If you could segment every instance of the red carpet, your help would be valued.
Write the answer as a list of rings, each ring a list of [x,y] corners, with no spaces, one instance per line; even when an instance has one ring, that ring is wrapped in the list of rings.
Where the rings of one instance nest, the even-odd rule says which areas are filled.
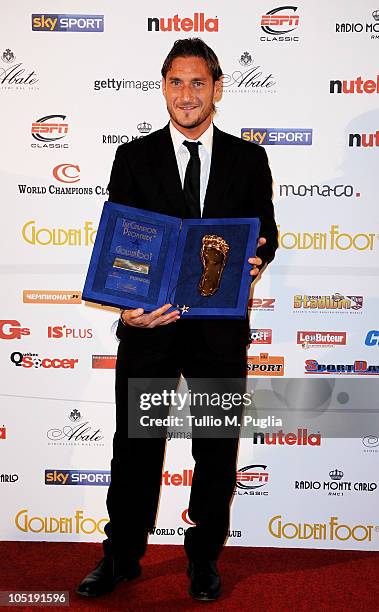
[[[224,587],[223,594],[217,602],[194,603],[187,594],[188,581],[185,575],[186,563],[182,547],[150,545],[143,561],[143,574],[141,578],[130,583],[122,583],[111,595],[95,600],[82,599],[74,593],[75,586],[85,574],[92,569],[101,556],[101,546],[97,544],[56,543],[0,542],[1,569],[0,574],[0,590],[70,590],[70,607],[61,610],[121,611],[125,612],[152,611],[177,612],[183,610],[200,610],[231,611],[254,610],[258,612],[301,611],[367,612],[379,610],[379,553],[375,552],[291,549],[277,549],[232,547],[224,549],[219,565]],[[12,606],[0,608],[0,610],[37,610],[41,608]],[[49,606],[42,609],[60,610]]]

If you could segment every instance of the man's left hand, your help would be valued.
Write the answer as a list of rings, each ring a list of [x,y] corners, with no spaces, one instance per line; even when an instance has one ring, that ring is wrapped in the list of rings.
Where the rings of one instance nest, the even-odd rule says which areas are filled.
[[[262,263],[262,259],[256,256],[248,259],[248,262],[253,265],[253,267],[250,271],[250,275],[253,276],[259,275],[258,274],[260,270],[257,266],[260,266]],[[258,247],[262,246],[266,243],[266,239],[264,237],[260,237],[258,241]]]

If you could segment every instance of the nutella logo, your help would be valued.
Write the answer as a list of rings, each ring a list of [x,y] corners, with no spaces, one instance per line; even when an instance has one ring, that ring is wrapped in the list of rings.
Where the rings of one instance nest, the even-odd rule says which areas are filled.
[[[213,18],[206,18],[204,13],[194,13],[192,18],[187,17],[183,18],[179,17],[177,13],[174,17],[149,17],[148,20],[147,27],[148,31],[177,32],[219,32],[219,21],[217,17]]]

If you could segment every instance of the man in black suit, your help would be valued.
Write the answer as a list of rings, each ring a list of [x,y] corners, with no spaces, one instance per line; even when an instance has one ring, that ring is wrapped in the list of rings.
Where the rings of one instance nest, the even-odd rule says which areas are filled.
[[[212,124],[215,106],[222,96],[222,72],[215,53],[200,39],[177,40],[162,66],[162,87],[171,121],[166,127],[143,138],[121,146],[117,150],[109,185],[109,200],[181,218],[260,217],[261,235],[257,256],[250,258],[252,276],[273,259],[277,245],[277,233],[272,204],[272,179],[264,149],[221,131]],[[141,572],[139,561],[145,551],[149,531],[153,529],[158,505],[166,439],[128,439],[128,378],[179,379],[181,373],[188,380],[204,378],[246,380],[246,347],[249,341],[249,325],[247,315],[245,320],[180,320],[180,312],[167,305],[147,314],[140,308],[122,311],[117,331],[119,342],[116,370],[116,429],[107,504],[110,520],[105,529],[104,558],[79,586],[78,594],[95,597],[111,591],[120,580],[136,578]],[[199,600],[215,600],[222,590],[216,562],[228,532],[229,508],[235,486],[238,436],[228,438],[192,439],[192,452],[195,462],[188,517],[196,524],[185,532],[185,549],[189,559],[190,595]],[[141,484],[141,474],[148,474]]]

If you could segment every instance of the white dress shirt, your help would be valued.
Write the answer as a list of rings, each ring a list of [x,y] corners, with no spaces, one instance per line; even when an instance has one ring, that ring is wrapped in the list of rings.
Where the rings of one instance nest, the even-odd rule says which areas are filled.
[[[200,166],[200,204],[201,216],[203,213],[204,201],[209,177],[211,161],[213,138],[213,122],[198,139],[194,140],[187,138],[173,126],[172,122],[170,122],[170,131],[176,157],[179,172],[182,186],[183,187],[186,169],[190,156],[189,150],[183,144],[184,141],[195,142],[201,141],[199,148]]]

